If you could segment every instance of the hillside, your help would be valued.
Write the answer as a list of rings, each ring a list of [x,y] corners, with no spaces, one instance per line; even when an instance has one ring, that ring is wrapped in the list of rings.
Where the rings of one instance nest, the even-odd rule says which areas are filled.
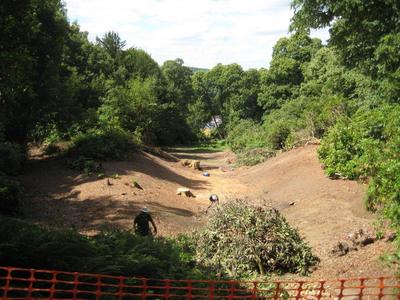
[[[118,174],[118,179],[98,179],[94,176],[82,175],[65,167],[60,160],[35,156],[31,160],[29,169],[20,179],[27,187],[27,196],[24,213],[31,221],[52,226],[72,226],[85,234],[93,234],[102,227],[131,228],[133,218],[142,206],[148,206],[154,216],[160,235],[167,236],[189,231],[201,226],[208,220],[204,212],[207,207],[210,193],[218,193],[222,203],[236,197],[245,198],[254,203],[265,202],[280,210],[292,225],[298,228],[321,259],[321,263],[311,277],[318,278],[331,278],[391,274],[390,270],[383,268],[377,261],[379,256],[391,248],[391,244],[383,240],[341,257],[333,257],[330,252],[334,245],[343,240],[351,233],[359,229],[372,230],[373,217],[363,209],[364,186],[352,181],[338,180],[331,180],[324,175],[317,159],[315,146],[307,146],[283,153],[255,167],[234,169],[227,161],[233,158],[233,153],[208,151],[201,152],[183,148],[170,150],[180,159],[196,159],[201,160],[203,168],[211,173],[211,177],[204,177],[201,172],[184,167],[180,163],[166,161],[158,157],[145,153],[137,154],[131,161],[103,163],[107,175]],[[196,197],[190,198],[176,195],[177,187],[189,187]],[[132,188],[130,184],[133,180],[137,181],[144,189]]]

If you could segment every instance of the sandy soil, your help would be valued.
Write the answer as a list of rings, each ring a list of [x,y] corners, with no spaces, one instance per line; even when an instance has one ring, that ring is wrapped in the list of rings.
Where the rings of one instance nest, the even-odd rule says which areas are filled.
[[[142,206],[146,206],[150,209],[158,227],[160,235],[167,236],[189,231],[202,226],[208,221],[204,212],[208,205],[208,198],[211,193],[219,194],[222,203],[236,197],[244,198],[253,203],[266,203],[280,210],[291,224],[296,226],[322,261],[310,277],[317,279],[329,278],[391,275],[394,271],[378,262],[379,256],[392,249],[391,243],[382,240],[341,257],[333,257],[330,252],[332,248],[338,241],[345,240],[348,234],[360,229],[373,230],[374,216],[364,210],[363,201],[366,187],[355,182],[346,180],[331,180],[324,175],[317,158],[316,146],[306,146],[276,156],[259,165],[249,168],[235,168],[229,162],[234,159],[234,155],[228,151],[221,152],[209,151],[198,152],[182,148],[170,149],[171,153],[181,159],[200,159],[202,167],[210,173],[210,177],[203,176],[202,172],[185,167],[179,163],[167,161],[146,153],[136,154],[131,161],[102,163],[107,175],[119,174],[117,179],[99,179],[94,175],[88,176],[69,169],[59,160],[55,158],[32,157],[27,171],[21,178],[26,187],[27,195],[24,206],[26,217],[32,221],[50,226],[61,226],[74,227],[84,234],[93,234],[103,227],[131,228],[133,218]],[[196,197],[192,198],[175,195],[178,187],[188,187]],[[131,187],[132,180],[142,185],[143,190]],[[285,277],[299,278],[289,275]]]

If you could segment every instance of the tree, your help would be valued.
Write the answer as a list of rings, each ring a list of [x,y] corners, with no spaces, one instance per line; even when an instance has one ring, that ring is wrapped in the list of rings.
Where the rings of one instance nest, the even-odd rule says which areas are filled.
[[[114,59],[116,59],[121,53],[126,44],[126,42],[122,40],[118,34],[119,33],[113,32],[115,31],[112,31],[105,33],[103,37],[101,38],[96,38],[97,43],[106,50],[109,55]]]
[[[1,121],[6,140],[13,141],[24,145],[28,142],[30,133],[38,121],[45,122],[52,118],[53,112],[63,105],[69,96],[68,90],[70,82],[68,78],[69,75],[62,63],[64,46],[68,36],[68,24],[64,9],[59,0],[23,0],[21,1],[1,1],[0,6],[0,101],[0,111]]]
[[[185,113],[186,113],[188,104],[191,103],[193,95],[193,90],[191,81],[191,77],[193,73],[191,69],[182,65],[184,64],[183,60],[178,58],[179,59],[166,61],[161,67],[161,71],[166,81],[166,89],[167,97],[170,101],[178,104]]]
[[[274,47],[270,68],[266,71],[262,73],[261,82],[261,91],[258,98],[258,103],[267,113],[282,106],[286,102],[297,97],[299,94],[300,85],[304,79],[303,72],[308,62],[321,46],[321,41],[317,39],[312,39],[304,33],[300,32],[288,38],[281,38]]]
[[[301,30],[313,28],[319,28],[330,27],[330,38],[329,42],[337,50],[345,64],[350,67],[361,67],[366,71],[370,71],[373,66],[373,59],[374,53],[379,44],[382,37],[390,33],[396,33],[400,31],[400,4],[398,0],[375,1],[359,1],[355,0],[347,1],[343,0],[337,1],[324,0],[320,1],[312,0],[293,0],[291,5],[294,10],[294,15],[291,25],[291,30]]]

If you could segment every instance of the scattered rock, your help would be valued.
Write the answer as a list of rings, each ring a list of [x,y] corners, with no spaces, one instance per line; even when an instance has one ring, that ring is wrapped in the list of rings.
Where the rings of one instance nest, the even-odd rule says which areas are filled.
[[[191,165],[191,162],[188,160],[182,160],[181,162],[182,166],[187,167]]]
[[[386,238],[387,243],[388,242],[391,242],[395,240],[396,238],[396,233],[392,232],[393,233],[389,233]]]
[[[347,254],[350,250],[350,249],[349,245],[345,242],[338,242],[333,248],[331,252],[333,255],[338,256],[343,256]]]
[[[132,183],[132,187],[137,188],[143,190],[142,186],[136,181],[133,180]]]
[[[106,182],[107,186],[112,186],[113,184],[113,182],[112,184],[109,178],[107,178]]]
[[[377,239],[372,233],[368,231],[364,231],[363,229],[359,229],[359,230],[353,233],[348,235],[348,238],[352,243],[354,247],[360,246],[363,247],[370,244],[374,243]]]
[[[195,197],[195,195],[189,190],[191,189],[185,188],[178,188],[177,191],[177,195],[185,195],[185,196],[190,198],[191,197]]]
[[[128,193],[125,192],[120,195],[126,195]]]
[[[294,201],[292,202],[291,203],[290,201],[289,206],[294,206],[296,202]]]
[[[210,176],[210,173],[209,172],[205,172],[204,171],[203,176],[208,177]]]
[[[193,169],[197,170],[201,170],[200,167],[200,161],[194,160],[193,159],[191,166]]]
[[[187,160],[182,160],[181,162],[182,166],[188,167],[192,168],[196,170],[201,170],[200,165],[200,161],[196,160],[191,160],[193,161]]]
[[[350,251],[357,251],[359,248],[364,247],[375,242],[377,240],[376,236],[369,231],[365,231],[364,229],[359,229],[359,230],[352,233],[347,236],[347,241],[340,241],[333,247],[332,251],[331,251],[333,255],[341,256],[346,254]]]

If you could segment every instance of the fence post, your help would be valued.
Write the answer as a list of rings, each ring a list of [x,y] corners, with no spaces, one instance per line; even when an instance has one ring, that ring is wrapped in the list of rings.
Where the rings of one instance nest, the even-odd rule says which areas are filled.
[[[259,282],[253,282],[252,297],[251,299],[257,299],[258,289],[257,287],[258,283]]]
[[[165,281],[165,289],[166,287],[165,295],[165,299],[169,299],[170,297],[169,293],[170,291],[170,280],[168,279],[166,280]]]
[[[341,283],[340,288],[340,292],[338,296],[338,300],[342,299],[343,297],[343,293],[345,280],[341,279],[340,281]]]
[[[209,281],[209,291],[210,291],[209,295],[209,299],[213,300],[214,298],[214,281]]]
[[[147,279],[145,278],[141,279],[143,280],[143,287],[142,300],[145,300],[146,299],[147,291]]]
[[[324,288],[325,282],[326,281],[320,281],[320,285],[319,292],[317,296],[317,298],[318,300],[321,299],[325,290]]]
[[[280,286],[281,282],[276,282],[276,285],[274,299],[276,300],[280,298]]]
[[[101,295],[101,279],[100,275],[97,275],[96,278],[96,300],[99,300]]]
[[[7,299],[8,297],[8,293],[10,285],[11,275],[11,268],[5,268],[5,269],[7,272],[7,274],[5,278],[6,280],[4,290],[4,294],[2,298],[3,299]]]
[[[52,272],[51,286],[50,291],[50,298],[51,300],[54,296],[55,291],[55,287],[57,279],[57,274],[56,272]]]
[[[77,272],[74,272],[73,275],[74,275],[73,288],[73,298],[75,299],[77,298],[78,286],[78,282],[79,284],[78,278],[79,276]]]
[[[188,299],[191,300],[192,300],[192,280],[189,280],[188,283]]]
[[[123,277],[121,276],[119,277],[118,292],[118,299],[122,299],[123,293]]]
[[[302,289],[304,282],[302,281],[297,282],[299,283],[299,286],[297,291],[296,300],[298,300],[302,298],[302,294],[301,296],[303,289]]]

